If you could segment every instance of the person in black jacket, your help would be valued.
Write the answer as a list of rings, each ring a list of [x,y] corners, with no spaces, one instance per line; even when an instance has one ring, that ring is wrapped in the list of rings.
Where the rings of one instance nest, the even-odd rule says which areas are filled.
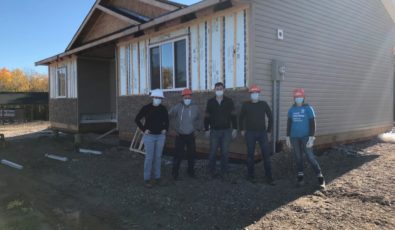
[[[216,96],[212,98],[207,101],[206,109],[206,113],[204,121],[205,129],[206,133],[205,134],[207,138],[210,138],[210,148],[209,163],[208,167],[212,177],[216,177],[216,153],[219,146],[221,150],[221,168],[222,176],[226,176],[228,169],[228,151],[231,139],[236,137],[237,133],[237,121],[234,104],[232,99],[224,96],[224,87],[223,83],[219,82],[215,84],[215,92]]]
[[[270,133],[272,129],[272,113],[270,108],[266,101],[260,101],[259,98],[260,88],[256,86],[252,86],[249,90],[251,100],[243,103],[241,111],[239,118],[239,126],[241,133],[245,138],[247,147],[247,168],[248,174],[247,178],[251,181],[255,182],[254,167],[254,157],[256,142],[258,142],[260,147],[263,158],[266,180],[270,185],[274,185],[271,168],[271,163],[268,140],[268,133]],[[266,115],[268,119],[268,125],[266,129]]]
[[[161,175],[161,159],[165,141],[167,130],[168,132],[169,124],[168,112],[165,106],[161,105],[162,100],[164,97],[162,90],[156,89],[152,90],[150,96],[153,98],[153,102],[146,105],[142,107],[142,108],[135,118],[135,122],[141,131],[145,133],[143,138],[146,155],[145,154],[144,171],[144,181],[146,187],[152,187],[151,178],[151,172],[153,171],[155,181],[158,183],[160,179]],[[145,120],[144,124],[140,121],[143,119]]]

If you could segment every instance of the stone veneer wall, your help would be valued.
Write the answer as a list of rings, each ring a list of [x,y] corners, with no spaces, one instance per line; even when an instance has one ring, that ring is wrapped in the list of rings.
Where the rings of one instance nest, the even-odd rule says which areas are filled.
[[[49,119],[52,128],[70,131],[78,131],[78,103],[77,99],[50,99],[49,104]]]

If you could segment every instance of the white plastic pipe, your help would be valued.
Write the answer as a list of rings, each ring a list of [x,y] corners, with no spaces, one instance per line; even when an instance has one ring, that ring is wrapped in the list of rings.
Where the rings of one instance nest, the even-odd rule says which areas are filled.
[[[45,157],[56,160],[62,161],[64,162],[68,160],[68,159],[67,157],[63,157],[51,154],[45,154]]]
[[[1,161],[2,165],[3,164],[11,167],[17,169],[22,170],[23,168],[23,166],[7,160],[3,159]]]
[[[91,154],[100,155],[103,153],[100,151],[98,151],[86,149],[80,149],[82,148],[79,149],[80,153],[84,153]]]

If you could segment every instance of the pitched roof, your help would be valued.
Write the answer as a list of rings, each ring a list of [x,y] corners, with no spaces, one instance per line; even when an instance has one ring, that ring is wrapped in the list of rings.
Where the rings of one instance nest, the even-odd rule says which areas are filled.
[[[151,9],[157,9],[158,13],[154,15],[145,15],[141,12],[137,12],[137,11],[130,8],[119,6],[122,1],[112,0],[96,0],[92,7],[69,44],[65,50],[68,51],[81,45],[85,42],[79,42],[89,29],[89,28],[98,18],[101,13],[108,14],[112,16],[127,22],[130,26],[124,26],[124,28],[131,26],[135,26],[148,21],[152,19],[152,16],[158,16],[161,14],[166,13],[180,9],[187,6],[169,1],[163,0],[134,0],[132,3],[128,2],[129,5],[137,4],[139,3],[151,6],[149,11],[155,11]]]
[[[142,23],[137,26],[132,26],[116,32],[112,33],[83,45],[67,50],[64,52],[59,54],[39,61],[34,64],[39,65],[47,65],[52,62],[64,57],[74,54],[93,47],[109,42],[119,39],[126,36],[131,35],[137,32],[145,30],[168,21],[176,19],[190,14],[216,5],[228,0],[204,0],[190,6],[156,17],[144,23]]]

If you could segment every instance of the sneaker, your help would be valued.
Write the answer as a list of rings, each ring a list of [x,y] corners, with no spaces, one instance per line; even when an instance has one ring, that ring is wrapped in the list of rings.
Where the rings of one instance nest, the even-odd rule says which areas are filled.
[[[154,179],[154,185],[158,185],[158,186],[162,185],[162,182],[160,178],[156,178],[158,179]]]
[[[299,175],[298,174],[297,179],[298,186],[303,186],[304,184],[304,179],[303,175]]]
[[[326,186],[324,177],[323,176],[319,176],[321,177],[318,177],[318,182],[321,189],[325,189]]]
[[[266,183],[269,185],[274,186],[275,184],[274,180],[272,180],[274,179],[270,177],[266,179]]]
[[[152,188],[153,186],[151,182],[149,181],[151,180],[145,180],[144,183],[144,187],[147,188]]]

